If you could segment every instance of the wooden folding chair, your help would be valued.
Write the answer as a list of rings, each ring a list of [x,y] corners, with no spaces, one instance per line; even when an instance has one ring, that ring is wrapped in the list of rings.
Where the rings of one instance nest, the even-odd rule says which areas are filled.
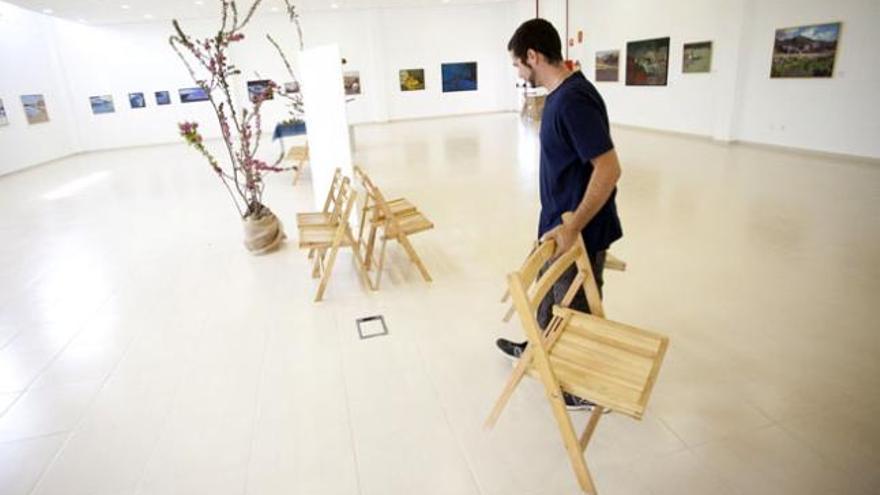
[[[339,188],[331,215],[327,223],[323,224],[298,225],[299,237],[299,247],[314,253],[314,262],[312,276],[316,279],[320,274],[320,281],[315,299],[316,302],[321,301],[335,262],[339,248],[348,246],[352,249],[356,268],[360,277],[364,284],[370,287],[370,282],[365,270],[357,241],[354,237],[348,220],[358,195],[352,188],[348,178],[344,178]]]
[[[378,228],[385,219],[385,215],[382,211],[375,208],[375,204],[368,193],[368,183],[372,185],[372,182],[364,170],[358,166],[353,167],[355,177],[360,183],[365,192],[364,197],[364,203],[361,209],[361,215],[359,227],[359,241],[363,241],[364,230],[369,223],[370,229],[370,235],[373,235],[373,230]],[[410,214],[416,212],[416,207],[404,198],[397,198],[386,201],[392,213],[397,216]],[[371,265],[371,261],[368,256],[366,266],[369,271]]]
[[[429,230],[434,227],[433,223],[406,200],[400,199],[396,200],[396,212],[378,188],[362,170],[358,169],[356,173],[360,178],[365,190],[367,198],[364,211],[369,211],[369,217],[362,213],[362,225],[368,222],[370,227],[365,248],[365,267],[369,272],[375,260],[376,264],[376,277],[373,285],[374,291],[379,289],[384,266],[385,252],[388,240],[396,240],[403,247],[411,261],[415,264],[425,281],[429,282],[432,280],[423,262],[416,252],[409,239],[410,235]],[[381,243],[380,252],[376,260],[373,255],[377,238]],[[363,243],[363,228],[359,237],[359,242]],[[381,237],[378,236],[381,229]]]
[[[609,251],[606,256],[603,267],[608,270],[625,271],[626,269],[626,262],[613,255]],[[503,322],[507,323],[512,317],[515,311],[515,307],[512,303],[502,319]],[[504,303],[508,301],[510,297],[510,293],[509,289],[506,289],[501,299],[501,303]],[[535,250],[540,243],[536,241],[533,246],[532,250],[529,255],[533,254]],[[528,256],[524,264],[529,260]]]
[[[285,159],[294,163],[294,170],[292,184],[295,186],[306,165],[309,161],[309,150],[307,142],[304,146],[292,146],[288,151],[285,157]]]
[[[343,182],[349,181],[350,179],[342,175],[341,168],[337,168],[335,172],[323,206],[322,210],[318,212],[307,212],[297,213],[296,220],[298,229],[308,226],[318,226],[331,224],[334,213],[333,208],[341,207],[338,198]],[[309,250],[308,258],[312,259],[315,250]]]
[[[552,240],[539,245],[518,272],[510,273],[508,280],[513,301],[528,338],[529,344],[507,382],[485,424],[487,428],[493,427],[515,389],[526,373],[537,376],[542,381],[570,461],[580,486],[585,493],[596,494],[596,489],[583,456],[603,413],[607,408],[640,420],[644,412],[668,345],[668,337],[605,319],[598,292],[583,242],[580,238],[575,246],[555,260],[539,278],[538,273],[555,252],[555,244]],[[574,264],[578,271],[561,304],[554,307],[552,320],[543,331],[535,318],[538,306],[557,281]],[[564,403],[563,391],[596,403],[582,435],[577,435]],[[577,311],[567,307],[581,288],[585,290],[592,315]]]

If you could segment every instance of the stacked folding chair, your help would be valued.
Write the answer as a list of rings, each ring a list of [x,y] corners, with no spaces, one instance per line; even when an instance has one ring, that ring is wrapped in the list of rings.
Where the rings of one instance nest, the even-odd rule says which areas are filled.
[[[585,493],[596,494],[596,489],[583,455],[603,413],[609,409],[639,420],[644,413],[668,345],[668,338],[663,335],[606,319],[587,254],[582,239],[578,238],[574,246],[554,260],[555,243],[550,241],[539,244],[518,271],[508,275],[509,290],[529,343],[486,422],[487,429],[493,427],[515,389],[526,373],[538,377],[543,385],[570,461],[580,486]],[[568,289],[561,304],[554,307],[552,320],[543,331],[535,318],[538,306],[554,285],[572,265],[577,267],[577,275]],[[563,401],[563,391],[596,403],[583,433],[578,436]],[[568,307],[580,289],[585,291],[591,314],[573,310]]]
[[[400,197],[388,202],[380,190],[360,167],[355,167],[355,174],[365,191],[365,203],[362,210],[359,240],[365,251],[365,267],[369,272],[375,265],[376,273],[372,288],[379,289],[384,266],[386,247],[389,240],[395,240],[403,247],[411,261],[415,264],[425,281],[432,280],[424,264],[410,241],[409,236],[432,229],[434,224],[410,202]],[[380,243],[379,256],[373,257],[377,241]]]
[[[301,213],[297,215],[297,224],[299,235],[299,248],[308,250],[313,262],[312,277],[320,279],[315,301],[321,301],[334,266],[339,249],[345,247],[351,248],[358,273],[364,283],[369,287],[370,283],[365,270],[357,241],[353,235],[349,220],[353,208],[356,202],[357,194],[351,186],[350,179],[341,176],[341,172],[338,168],[322,212]]]
[[[302,146],[292,146],[288,151],[285,157],[285,159],[293,163],[294,171],[292,184],[295,185],[309,160],[309,149],[307,144]]]

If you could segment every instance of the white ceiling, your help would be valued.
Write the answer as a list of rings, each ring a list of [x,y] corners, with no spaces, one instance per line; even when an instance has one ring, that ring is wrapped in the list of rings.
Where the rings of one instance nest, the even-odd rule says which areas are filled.
[[[10,3],[38,12],[69,20],[91,24],[110,24],[142,22],[154,20],[189,19],[209,18],[219,16],[221,0],[4,0]],[[337,9],[342,10],[377,8],[423,7],[427,6],[496,3],[512,0],[291,0],[300,12]],[[264,0],[257,12],[262,15],[281,15],[284,11],[284,0]],[[241,12],[250,7],[252,0],[238,0],[238,6]]]

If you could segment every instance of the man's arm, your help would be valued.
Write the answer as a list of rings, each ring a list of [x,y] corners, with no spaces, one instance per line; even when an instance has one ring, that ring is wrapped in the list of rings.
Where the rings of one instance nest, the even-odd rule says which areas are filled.
[[[569,222],[560,225],[545,234],[542,239],[553,238],[557,244],[556,255],[560,254],[571,248],[581,232],[605,204],[611,195],[621,175],[621,167],[615,150],[612,149],[591,160],[594,168],[592,175],[582,199]]]

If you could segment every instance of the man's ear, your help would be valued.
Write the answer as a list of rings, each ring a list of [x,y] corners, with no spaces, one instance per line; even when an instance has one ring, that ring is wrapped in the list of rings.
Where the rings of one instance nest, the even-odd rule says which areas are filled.
[[[534,67],[538,61],[539,54],[536,50],[529,48],[526,53],[526,60],[530,67]]]

